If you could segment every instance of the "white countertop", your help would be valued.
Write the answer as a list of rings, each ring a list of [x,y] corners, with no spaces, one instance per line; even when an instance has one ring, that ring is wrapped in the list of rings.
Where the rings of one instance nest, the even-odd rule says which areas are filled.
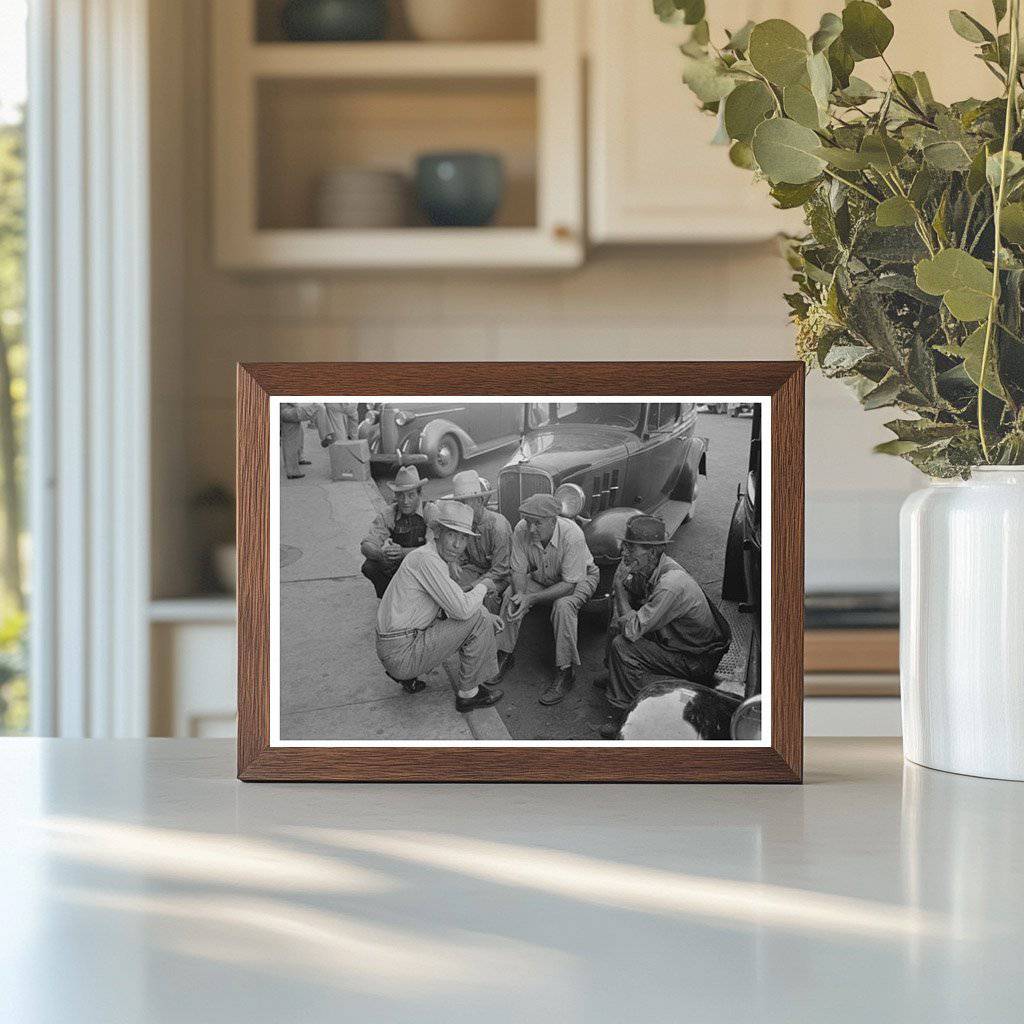
[[[1024,1001],[1024,785],[951,776],[904,764],[894,740],[810,740],[805,786],[243,785],[234,780],[234,745],[224,741],[6,741],[0,741],[0,1017],[3,1024],[119,1022],[463,1022],[542,1021],[845,1022],[1003,1022],[1019,1018]]]

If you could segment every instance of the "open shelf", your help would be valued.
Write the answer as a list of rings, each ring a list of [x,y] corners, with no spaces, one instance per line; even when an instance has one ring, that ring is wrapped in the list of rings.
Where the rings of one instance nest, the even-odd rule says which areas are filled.
[[[577,0],[534,0],[529,38],[497,42],[417,42],[393,17],[394,37],[379,42],[315,43],[281,41],[279,0],[219,0],[213,8],[214,241],[217,265],[232,269],[262,269],[370,267],[566,267],[583,261],[581,60]],[[455,150],[498,154],[503,162],[505,184],[501,203],[491,224],[474,228],[434,228],[410,201],[407,216],[371,218],[365,204],[351,223],[402,223],[401,228],[340,228],[320,225],[315,198],[326,174],[356,167],[403,174],[412,200],[416,158],[423,153]]]

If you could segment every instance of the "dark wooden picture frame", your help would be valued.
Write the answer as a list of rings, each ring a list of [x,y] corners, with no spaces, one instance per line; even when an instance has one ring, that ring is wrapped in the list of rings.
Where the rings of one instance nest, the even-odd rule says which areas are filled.
[[[794,783],[802,780],[804,529],[804,366],[797,361],[562,363],[283,363],[239,364],[237,374],[238,712],[238,778],[245,781],[456,781],[701,782]],[[771,404],[771,635],[763,650],[771,660],[771,742],[764,746],[629,746],[612,742],[599,746],[280,747],[270,745],[270,447],[278,445],[269,421],[270,397],[277,395],[430,394],[504,395],[513,381],[516,394],[767,396]]]

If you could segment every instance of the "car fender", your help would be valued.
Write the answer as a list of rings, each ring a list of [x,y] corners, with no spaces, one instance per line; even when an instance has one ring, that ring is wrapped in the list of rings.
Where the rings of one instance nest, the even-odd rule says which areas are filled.
[[[688,443],[681,462],[681,469],[674,489],[671,495],[672,500],[691,502],[695,500],[698,486],[698,476],[707,476],[707,461],[708,439],[700,436],[694,436],[687,439]]]
[[[597,562],[607,564],[618,561],[621,556],[621,544],[626,532],[626,525],[630,519],[642,514],[641,510],[630,507],[614,507],[599,513],[584,526],[584,534],[591,552]]]
[[[472,438],[465,430],[449,420],[442,418],[435,418],[426,423],[419,434],[418,449],[420,453],[430,456],[434,454],[441,439],[446,434],[453,434],[459,442],[463,456],[470,457],[476,449],[476,445]]]

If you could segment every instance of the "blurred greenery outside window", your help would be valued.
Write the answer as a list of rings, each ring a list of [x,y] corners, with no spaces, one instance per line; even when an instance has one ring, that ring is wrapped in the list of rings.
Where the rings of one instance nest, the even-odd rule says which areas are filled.
[[[29,730],[29,694],[27,659],[26,563],[30,553],[24,506],[26,464],[24,450],[27,420],[27,352],[25,342],[25,256],[26,252],[25,187],[25,99],[26,7],[24,0],[0,0],[0,735],[24,733]]]

